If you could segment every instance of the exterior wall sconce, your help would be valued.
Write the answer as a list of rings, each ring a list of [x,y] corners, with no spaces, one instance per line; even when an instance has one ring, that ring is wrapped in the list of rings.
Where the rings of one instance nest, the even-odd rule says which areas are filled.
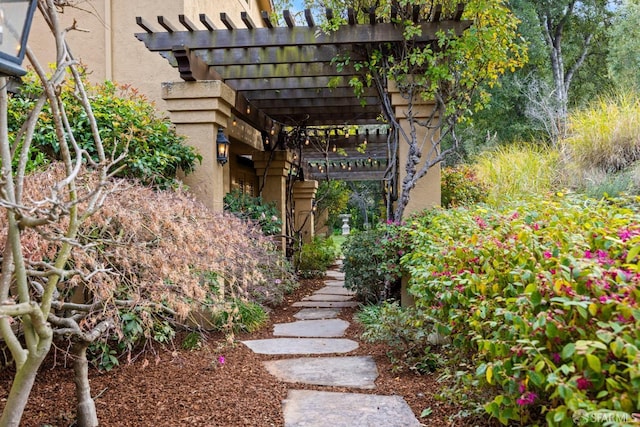
[[[229,158],[229,150],[230,142],[223,132],[224,129],[221,126],[218,130],[216,141],[217,156],[217,160],[220,165],[223,165],[227,163]]]
[[[38,0],[0,0],[0,76],[13,76],[17,77],[26,74],[26,70],[21,67],[25,54],[25,50],[30,29]]]

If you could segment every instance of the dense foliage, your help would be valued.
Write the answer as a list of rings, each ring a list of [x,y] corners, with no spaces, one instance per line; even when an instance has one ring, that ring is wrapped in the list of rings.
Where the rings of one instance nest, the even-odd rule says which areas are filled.
[[[349,198],[349,190],[345,181],[331,180],[320,181],[316,195],[317,207],[315,219],[322,219],[326,211],[326,224],[315,223],[316,228],[320,228],[326,225],[331,232],[341,226],[342,222],[337,216],[345,212]]]
[[[599,419],[629,420],[631,412],[637,412],[640,404],[637,391],[640,387],[640,307],[640,199],[634,198],[597,201],[583,197],[559,195],[508,204],[500,208],[474,207],[442,211],[417,220],[407,230],[413,244],[412,251],[403,258],[403,266],[412,274],[411,293],[416,297],[416,304],[428,317],[438,320],[438,331],[449,336],[458,355],[472,367],[467,373],[468,385],[479,392],[474,396],[492,396],[483,403],[486,411],[505,425],[511,422],[529,425],[545,422],[549,425],[569,426]]]
[[[135,89],[127,85],[121,85],[108,81],[102,84],[92,85],[84,81],[106,154],[116,159],[126,153],[117,176],[136,179],[147,185],[152,185],[161,189],[175,185],[177,172],[191,173],[200,157],[193,148],[185,145],[182,137],[177,135],[170,121],[159,115],[154,105]],[[60,146],[51,115],[51,108],[47,104],[40,113],[29,155],[32,163],[29,169],[34,169],[47,162],[60,159]],[[70,83],[63,85],[60,96],[69,119],[69,135],[73,135],[80,148],[84,149],[95,159],[96,153],[91,124],[74,91],[74,86]],[[10,138],[14,137],[26,119],[42,90],[41,84],[34,74],[30,73],[24,78],[19,94],[11,96],[9,106],[9,124]]]
[[[265,235],[277,235],[282,233],[282,222],[280,215],[274,203],[267,203],[263,201],[261,197],[256,197],[243,193],[238,189],[226,194],[224,198],[224,210],[232,213],[239,218],[257,223],[261,227],[262,231]]]
[[[53,306],[55,315],[60,319],[73,314],[65,305],[71,302],[97,308],[86,313],[81,324],[89,328],[107,319],[113,323],[112,333],[102,342],[93,346],[98,363],[107,368],[115,363],[120,353],[134,351],[139,343],[149,339],[164,343],[172,341],[175,328],[180,326],[210,329],[221,329],[230,333],[236,330],[253,330],[264,322],[264,310],[257,305],[275,305],[281,303],[285,294],[295,288],[296,281],[290,265],[258,227],[228,214],[212,212],[181,190],[158,191],[122,180],[110,182],[104,207],[85,222],[80,229],[78,243],[72,250],[70,261],[75,273],[65,277]],[[47,229],[40,232],[25,231],[23,239],[26,260],[35,264],[55,253],[60,242],[44,239]],[[61,173],[60,165],[54,164],[44,172],[30,175],[26,183],[25,196],[38,199]],[[0,220],[0,228],[5,228],[5,220]]]
[[[438,355],[431,351],[431,346],[435,341],[434,322],[429,321],[422,310],[414,307],[401,307],[398,302],[385,302],[379,305],[366,305],[356,315],[356,319],[366,328],[361,338],[370,342],[383,342],[389,346],[387,354],[392,364],[392,370],[397,371],[407,369],[419,374],[434,371],[438,365]]]
[[[461,164],[454,167],[449,167],[443,168],[441,175],[441,205],[446,208],[468,205],[483,202],[486,200],[488,190],[487,185],[478,178],[477,172],[471,165],[465,164]]]
[[[317,236],[310,242],[304,243],[298,251],[294,254],[296,270],[299,276],[307,278],[319,278],[324,277],[325,273],[328,269],[335,261],[338,255],[338,252],[332,237],[324,238]]]
[[[400,267],[400,257],[404,254],[405,240],[401,238],[400,229],[397,224],[389,223],[370,230],[352,233],[344,243],[342,248],[344,256],[343,267],[345,274],[345,287],[356,292],[359,299],[369,302],[377,302],[399,297],[399,284],[402,273]]]

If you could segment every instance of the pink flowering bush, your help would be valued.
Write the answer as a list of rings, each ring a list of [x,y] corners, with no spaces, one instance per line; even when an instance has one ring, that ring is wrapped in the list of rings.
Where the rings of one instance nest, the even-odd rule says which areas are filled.
[[[559,194],[548,198],[512,203],[497,209],[473,207],[439,211],[405,229],[415,246],[403,259],[403,265],[411,274],[410,292],[416,297],[416,306],[438,321],[438,331],[449,336],[457,354],[466,355],[466,362],[473,367],[470,380],[488,397],[483,409],[503,424],[573,426],[573,417],[586,413],[618,414],[620,419],[630,419],[631,413],[640,411],[640,242],[640,198],[625,198],[603,201]]]
[[[486,183],[482,182],[478,177],[476,172],[471,165],[461,164],[454,167],[447,167],[442,169],[441,180],[441,205],[446,208],[460,206],[469,205],[486,201],[488,192]]]

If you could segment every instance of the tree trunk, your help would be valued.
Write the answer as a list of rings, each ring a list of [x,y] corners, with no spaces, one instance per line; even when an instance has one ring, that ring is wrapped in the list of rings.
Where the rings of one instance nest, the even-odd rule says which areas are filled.
[[[80,427],[95,427],[99,425],[95,403],[91,395],[91,391],[88,376],[88,363],[86,355],[88,344],[83,342],[74,344],[73,348],[74,364],[73,363],[74,373],[74,382],[76,386],[77,410],[77,425]]]
[[[11,388],[10,393],[8,397],[0,419],[0,427],[19,427],[21,419],[40,366],[48,353],[51,342],[51,337],[49,337],[48,342],[41,342],[36,351],[29,352],[26,361],[21,367],[17,369]]]

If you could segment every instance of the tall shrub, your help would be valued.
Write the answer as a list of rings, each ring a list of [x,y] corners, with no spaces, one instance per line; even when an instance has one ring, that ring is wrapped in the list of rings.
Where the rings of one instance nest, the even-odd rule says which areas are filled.
[[[261,228],[265,235],[276,235],[281,233],[282,229],[282,222],[280,218],[280,214],[277,209],[274,202],[270,203],[264,202],[261,197],[255,197],[243,193],[238,189],[226,194],[224,198],[224,210],[230,212],[239,218],[257,223]]]
[[[83,82],[87,89],[89,100],[107,155],[121,160],[116,176],[136,179],[144,184],[163,189],[175,185],[178,171],[190,173],[201,158],[193,148],[184,144],[184,138],[177,135],[169,119],[160,115],[153,104],[133,87],[108,81],[101,84],[91,85],[83,78]],[[69,120],[70,131],[81,148],[87,151],[93,160],[97,160],[97,148],[93,142],[91,124],[70,82],[61,86],[60,96]],[[50,160],[60,160],[60,145],[55,131],[51,109],[47,104],[39,115],[33,139],[33,145],[29,155],[34,167],[44,162],[44,156]],[[24,79],[19,93],[10,99],[9,131],[15,135],[42,91],[42,86],[33,73],[29,73]]]
[[[362,300],[368,302],[379,302],[387,299],[399,297],[399,290],[401,274],[400,259],[406,249],[406,241],[401,238],[400,228],[397,224],[389,223],[384,225],[380,224],[375,229],[352,233],[343,244],[343,269],[345,273],[345,287],[356,292],[357,296]]]
[[[503,424],[535,425],[544,422],[551,426],[570,426],[599,419],[631,420],[631,412],[638,412],[640,379],[640,233],[640,199],[634,198],[598,201],[579,196],[556,196],[509,204],[496,209],[484,207],[454,209],[437,213],[407,229],[414,243],[411,253],[403,258],[403,265],[412,275],[411,291],[416,299],[416,305],[439,322],[439,331],[449,336],[463,362],[472,364],[469,374],[471,384],[490,398],[483,402],[485,410]]]
[[[472,165],[465,164],[461,164],[454,167],[447,167],[442,170],[441,179],[441,203],[443,207],[447,208],[478,203],[486,201],[488,190],[487,185],[478,178],[477,172]]]

